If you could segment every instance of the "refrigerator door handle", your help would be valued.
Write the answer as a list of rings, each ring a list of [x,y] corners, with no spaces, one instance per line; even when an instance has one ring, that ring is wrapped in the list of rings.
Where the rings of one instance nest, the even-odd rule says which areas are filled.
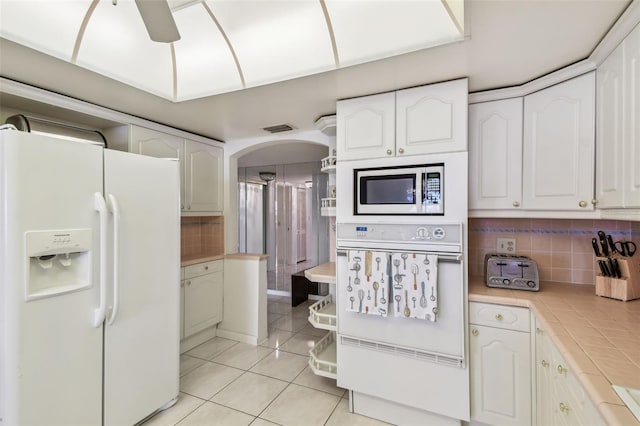
[[[107,274],[106,268],[107,258],[107,208],[106,203],[101,193],[97,192],[94,195],[94,209],[99,213],[100,262],[99,269],[99,288],[100,298],[99,307],[94,312],[94,320],[93,325],[97,328],[101,326],[104,321],[106,312]]]
[[[113,236],[113,305],[107,321],[107,325],[112,325],[115,320],[118,311],[119,299],[119,239],[120,217],[120,209],[116,198],[112,194],[108,194],[108,198],[110,209],[114,219]]]

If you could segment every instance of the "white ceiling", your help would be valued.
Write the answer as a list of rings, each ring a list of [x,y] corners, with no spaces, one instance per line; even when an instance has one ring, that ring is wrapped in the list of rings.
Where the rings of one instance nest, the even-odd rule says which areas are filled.
[[[503,0],[499,1],[467,0],[465,24],[468,37],[464,42],[423,50],[386,59],[268,85],[178,103],[174,103],[66,62],[40,53],[4,39],[0,39],[0,76],[15,80],[197,134],[231,143],[238,139],[266,136],[263,127],[287,122],[297,129],[312,129],[318,117],[334,113],[336,100],[468,76],[471,92],[522,84],[587,57],[628,5],[629,0]],[[0,100],[6,107],[16,100],[3,96]]]

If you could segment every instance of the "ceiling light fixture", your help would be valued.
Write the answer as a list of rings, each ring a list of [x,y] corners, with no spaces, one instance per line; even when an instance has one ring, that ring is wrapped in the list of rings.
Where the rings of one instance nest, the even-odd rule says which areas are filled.
[[[276,174],[272,172],[259,172],[259,176],[262,180],[266,182],[270,182],[274,180],[276,176]]]

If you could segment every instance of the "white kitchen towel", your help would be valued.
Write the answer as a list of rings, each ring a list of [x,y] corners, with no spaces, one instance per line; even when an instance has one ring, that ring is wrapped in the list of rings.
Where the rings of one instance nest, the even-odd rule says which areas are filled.
[[[386,317],[388,308],[388,285],[387,266],[389,257],[387,253],[361,250],[350,250],[348,253],[348,269],[346,293],[346,310],[359,313]]]
[[[437,270],[438,260],[437,255],[429,255],[422,253],[395,253],[391,255],[392,305],[393,315],[397,317],[416,318],[435,322],[437,320],[438,306],[437,281]]]

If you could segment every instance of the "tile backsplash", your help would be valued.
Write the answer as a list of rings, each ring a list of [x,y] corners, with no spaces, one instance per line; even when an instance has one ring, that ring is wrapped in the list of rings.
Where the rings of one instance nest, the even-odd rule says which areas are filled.
[[[469,275],[482,277],[484,273],[484,258],[486,254],[496,252],[497,238],[516,238],[516,254],[529,256],[537,262],[541,280],[582,284],[594,284],[597,265],[591,242],[592,238],[597,236],[597,231],[601,230],[612,235],[614,241],[631,240],[640,246],[640,222],[608,220],[558,219],[490,219],[470,218],[469,223]]]
[[[207,257],[211,256],[224,255],[224,217],[220,216],[207,216],[191,217],[183,216],[181,219],[181,260],[183,261],[198,257]]]

